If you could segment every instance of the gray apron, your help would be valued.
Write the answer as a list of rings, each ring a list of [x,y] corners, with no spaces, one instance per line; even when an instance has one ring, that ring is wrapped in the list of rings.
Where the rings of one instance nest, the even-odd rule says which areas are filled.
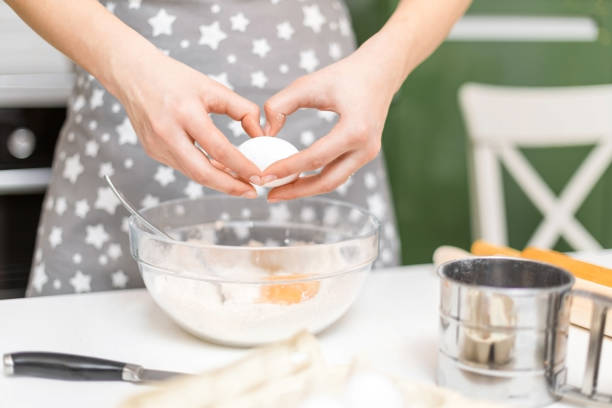
[[[52,179],[44,201],[28,292],[29,296],[84,292],[139,287],[143,285],[136,265],[129,253],[127,226],[128,215],[108,189],[103,178],[104,174],[115,175],[118,184],[128,189],[129,199],[144,208],[177,197],[198,197],[215,192],[188,179],[178,172],[151,159],[144,152],[121,104],[93,77],[81,69],[77,69],[77,79],[69,104],[68,115],[56,146]],[[355,42],[347,10],[343,2],[326,0],[203,0],[199,1],[159,0],[117,0],[104,3],[110,11],[170,56],[208,75],[261,106],[271,96],[297,78],[340,59],[354,50]],[[362,168],[343,185],[326,196],[354,203],[370,210],[382,221],[381,251],[375,267],[397,265],[399,248],[392,205],[383,160],[380,156]],[[289,118],[280,135],[302,149],[329,131],[336,119],[335,113],[301,110]],[[216,124],[235,145],[248,139],[239,123],[224,116],[212,115]]]

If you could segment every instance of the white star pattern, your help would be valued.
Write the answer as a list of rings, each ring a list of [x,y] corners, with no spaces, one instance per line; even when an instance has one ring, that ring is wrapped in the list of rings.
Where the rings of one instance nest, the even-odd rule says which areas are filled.
[[[79,176],[83,173],[84,169],[80,161],[80,155],[77,153],[72,156],[68,157],[65,162],[65,166],[63,172],[63,177],[69,180],[73,185]]]
[[[79,217],[84,219],[90,209],[89,205],[86,199],[83,199],[75,202],[75,215]]]
[[[268,54],[271,49],[268,42],[265,38],[263,38],[259,39],[253,40],[252,45],[253,45],[252,49],[252,53],[257,55],[263,58]]]
[[[122,220],[121,226],[121,230],[126,233],[130,232],[129,231],[129,218],[127,217],[123,217]]]
[[[93,130],[97,129],[97,121],[93,120],[88,123],[88,128],[93,131]]]
[[[284,21],[276,26],[278,38],[286,40],[290,40],[292,37],[295,31],[292,26],[288,21]]]
[[[318,117],[328,122],[331,122],[337,118],[337,113],[336,113],[332,111],[318,111],[317,114]]]
[[[353,182],[351,177],[349,177],[345,182],[336,188],[336,190],[339,194],[343,196],[347,193],[349,188],[352,184]]]
[[[91,140],[86,143],[85,148],[85,155],[91,157],[96,157],[98,153],[99,149],[99,145],[95,140]]]
[[[129,9],[139,9],[141,5],[141,0],[129,0]]]
[[[345,36],[349,36],[351,33],[351,28],[350,23],[347,18],[343,17],[339,19],[339,26],[341,35]]]
[[[231,54],[227,56],[227,62],[231,64],[232,64],[236,63],[237,59],[236,55],[232,54]]]
[[[82,261],[82,257],[80,253],[75,253],[72,258],[73,263],[78,264],[80,264]]]
[[[310,6],[303,6],[302,9],[304,16],[303,22],[304,26],[309,27],[316,33],[320,32],[323,25],[327,20],[321,13],[318,5],[312,5]]]
[[[281,64],[279,67],[279,71],[284,74],[286,74],[289,70],[289,68],[287,64]]]
[[[61,281],[58,279],[54,279],[53,284],[54,289],[59,290],[61,287]]]
[[[233,121],[230,121],[227,127],[232,133],[233,137],[238,137],[246,134],[243,128],[242,127],[241,122],[231,120]]]
[[[128,276],[121,270],[117,270],[119,271],[114,272],[111,277],[112,281],[112,286],[116,288],[125,288],[127,284],[128,280]]]
[[[91,276],[84,274],[78,269],[75,274],[69,281],[73,287],[76,293],[82,293],[91,291]]]
[[[100,250],[103,246],[109,239],[109,235],[105,230],[103,224],[98,224],[94,226],[90,225],[86,226],[86,234],[85,243],[89,244],[93,246],[97,249]]]
[[[108,262],[108,257],[105,255],[101,255],[98,257],[98,261],[100,265],[106,265]]]
[[[111,162],[105,162],[101,164],[99,168],[98,175],[100,178],[104,178],[106,176],[112,177],[115,174],[113,166]]]
[[[112,259],[115,260],[121,256],[122,254],[122,250],[120,245],[115,243],[114,244],[110,244],[107,251],[108,256]]]
[[[168,35],[172,35],[172,25],[176,18],[176,16],[169,15],[162,7],[156,15],[148,20],[148,22],[152,27],[153,31],[152,36],[156,37],[162,34]]]
[[[74,132],[69,132],[67,136],[67,140],[70,142],[73,142],[75,140],[75,136]]]
[[[117,142],[121,145],[126,144],[131,144],[135,145],[137,142],[137,136],[127,116],[120,125],[115,128],[119,136],[119,141]]]
[[[367,198],[367,204],[370,211],[380,220],[384,218],[386,211],[386,206],[382,196],[378,193],[375,194]]]
[[[58,197],[56,201],[55,202],[55,210],[58,215],[63,215],[67,208],[67,202],[65,197]]]
[[[203,187],[197,183],[193,181],[189,181],[185,189],[184,188],[184,192],[189,198],[194,199],[204,196]]]
[[[41,263],[33,268],[32,285],[36,292],[41,293],[44,286],[48,281],[48,276],[45,271],[45,264]]]
[[[119,103],[114,103],[112,106],[111,111],[114,113],[118,113],[120,111],[121,107]]]
[[[332,59],[337,60],[342,56],[342,52],[341,48],[339,44],[334,42],[329,45],[329,55]]]
[[[74,100],[72,104],[72,109],[74,112],[78,112],[80,110],[85,106],[86,102],[85,97],[82,95],[78,95]]]
[[[356,209],[352,209],[350,213],[349,214],[349,220],[355,223],[359,221],[363,216],[363,215],[360,211]]]
[[[37,248],[35,252],[35,254],[34,259],[36,263],[40,263],[40,262],[42,259],[42,250],[41,248]]]
[[[235,15],[230,17],[231,24],[231,28],[232,30],[237,31],[244,32],[246,29],[250,21],[245,17],[243,13],[239,13]]]
[[[190,44],[190,42],[188,40],[184,39],[185,40],[181,40],[181,42],[179,44],[181,48],[188,48]]]
[[[159,182],[160,185],[164,187],[171,183],[175,181],[176,178],[174,174],[174,170],[172,168],[165,166],[158,166],[157,170],[154,176],[154,179]]]
[[[97,198],[94,204],[94,208],[104,210],[110,214],[114,214],[117,206],[121,203],[109,187],[103,187],[97,189]]]
[[[156,197],[151,195],[152,194],[147,194],[141,202],[141,204],[143,208],[147,208],[155,206],[160,203],[159,202],[159,198]]]
[[[328,207],[327,207],[324,213],[323,221],[324,225],[331,226],[335,225],[338,221],[340,218],[339,208],[336,206],[330,206]]]
[[[229,82],[227,73],[223,72],[217,75],[215,75],[209,74],[208,76],[215,81],[223,85],[232,90],[234,89],[233,85]]]
[[[282,203],[269,206],[270,218],[271,221],[283,222],[287,221],[291,218],[291,214],[288,207],[285,203]]]
[[[263,71],[257,71],[251,74],[251,85],[260,88],[264,88],[264,87],[268,81],[268,79],[266,75],[265,75]]]
[[[101,141],[105,143],[109,141],[110,139],[110,135],[107,133],[105,133],[101,135]]]
[[[300,58],[299,67],[305,70],[310,73],[314,71],[317,66],[319,65],[319,61],[314,50],[310,49],[305,51],[300,52]]]
[[[52,248],[55,248],[62,243],[62,228],[56,227],[52,227],[52,229],[48,239],[50,244]]]
[[[221,8],[219,4],[213,4],[210,9],[213,14],[216,14],[220,12],[221,10]]]
[[[377,185],[377,180],[375,175],[371,172],[366,172],[364,176],[364,182],[365,186],[369,189],[374,189]]]
[[[311,130],[307,130],[300,133],[300,141],[304,146],[308,146],[312,144],[315,138],[314,134]]]
[[[215,21],[215,22],[209,25],[201,25],[199,28],[201,36],[199,44],[208,46],[215,51],[218,47],[220,42],[226,39],[227,35],[220,29],[219,22]]]
[[[301,211],[300,216],[301,220],[305,222],[312,222],[316,218],[316,214],[315,210],[311,207],[303,207]]]
[[[54,199],[52,196],[48,196],[46,200],[44,205],[46,210],[50,211],[51,210],[54,208]]]
[[[132,168],[134,163],[133,160],[134,159],[128,158],[124,160],[124,166],[127,170],[128,169]]]
[[[102,89],[95,89],[92,94],[91,98],[90,99],[90,108],[93,110],[101,106],[103,106],[104,102],[103,103],[103,98],[105,91]]]
[[[116,5],[114,2],[107,2],[106,5],[107,10],[112,13],[114,13],[114,12]]]

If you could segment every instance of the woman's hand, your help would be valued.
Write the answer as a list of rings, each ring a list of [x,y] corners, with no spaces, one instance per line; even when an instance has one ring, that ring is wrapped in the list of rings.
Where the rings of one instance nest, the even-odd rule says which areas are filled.
[[[329,133],[315,142],[308,148],[286,159],[276,162],[264,171],[263,182],[323,168],[319,174],[299,178],[295,182],[273,189],[268,196],[269,201],[287,200],[330,192],[342,184],[362,166],[376,157],[380,150],[382,133],[389,106],[396,88],[394,83],[374,60],[374,47],[365,47],[346,58],[317,72],[299,78],[267,101],[265,107],[267,121],[265,133],[274,136],[279,132],[288,116],[300,108],[315,108],[321,110],[333,111],[339,114],[339,120]]]
[[[259,122],[260,115],[258,106],[197,71],[161,53],[146,56],[146,62],[140,63],[124,74],[117,74],[119,86],[115,92],[125,108],[132,124],[147,154],[153,158],[180,171],[188,177],[205,186],[233,195],[255,198],[257,194],[253,188],[245,179],[259,185],[261,172],[255,165],[240,153],[214,125],[208,114],[213,113],[224,114],[241,122],[244,129],[251,137],[263,135]],[[194,141],[216,162],[212,162],[195,146]]]

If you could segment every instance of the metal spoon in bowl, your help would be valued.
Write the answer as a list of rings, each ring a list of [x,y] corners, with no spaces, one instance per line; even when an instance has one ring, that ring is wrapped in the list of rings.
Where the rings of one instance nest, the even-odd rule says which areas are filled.
[[[154,225],[136,210],[131,204],[116,187],[108,175],[105,175],[104,177],[107,183],[113,192],[120,201],[124,208],[125,208],[153,233],[164,238],[175,241],[177,240],[159,228]],[[217,289],[217,291],[222,303],[225,302],[226,298],[223,292],[219,283],[215,282],[211,282]]]
[[[104,175],[105,179],[112,191],[120,201],[124,208],[125,208],[134,216],[153,233],[157,235],[161,236],[167,239],[174,240],[170,235],[166,233],[162,230],[154,225],[137,211],[131,204],[116,187],[108,175]]]

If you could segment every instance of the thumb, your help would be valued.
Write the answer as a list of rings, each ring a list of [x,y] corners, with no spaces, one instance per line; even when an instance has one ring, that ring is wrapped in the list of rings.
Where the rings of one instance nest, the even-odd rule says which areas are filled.
[[[310,80],[311,77],[307,76],[298,79],[268,99],[264,105],[264,109],[266,118],[266,124],[264,130],[265,135],[275,136],[283,126],[287,117],[300,108],[326,108],[322,93],[317,91],[314,86],[314,81]]]

